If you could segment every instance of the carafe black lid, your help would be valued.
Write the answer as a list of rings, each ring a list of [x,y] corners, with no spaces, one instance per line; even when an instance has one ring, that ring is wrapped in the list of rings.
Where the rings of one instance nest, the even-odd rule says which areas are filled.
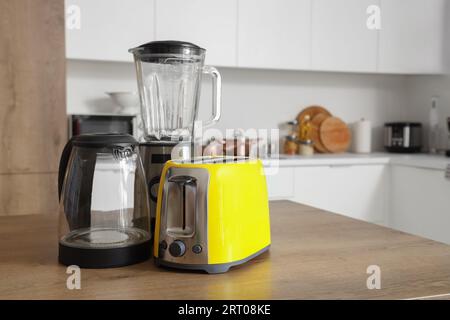
[[[164,41],[153,41],[139,46],[135,48],[129,49],[129,52],[133,53],[137,52],[141,54],[177,54],[194,55],[198,55],[203,54],[206,50],[194,44],[189,42],[170,40],[166,40]]]
[[[118,145],[118,146],[131,145],[137,145],[138,141],[132,136],[128,134],[110,133],[99,133],[95,134],[83,134],[72,137],[71,141],[74,146],[87,147],[96,147],[100,148]]]

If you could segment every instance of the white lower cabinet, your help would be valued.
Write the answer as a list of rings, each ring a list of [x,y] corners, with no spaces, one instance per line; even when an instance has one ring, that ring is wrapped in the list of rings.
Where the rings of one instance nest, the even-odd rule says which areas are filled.
[[[280,168],[278,174],[267,177],[270,200],[286,199],[353,218],[383,225],[408,233],[450,244],[450,179],[446,179],[444,170],[416,167],[405,165],[361,165],[334,165],[286,167]]]
[[[450,180],[446,179],[443,170],[392,165],[391,170],[392,171],[391,178],[392,190],[389,226],[402,231],[445,243],[450,244]]]
[[[287,199],[291,200],[294,195],[294,167],[281,167],[275,170],[272,168],[267,168],[266,166],[265,170],[268,192],[269,200],[283,200]]]
[[[345,166],[339,165],[337,166],[329,166],[299,167],[295,168],[294,183],[295,194],[293,198],[294,201],[343,215],[362,220],[379,224],[385,224],[387,211],[388,166],[382,165],[353,165]]]

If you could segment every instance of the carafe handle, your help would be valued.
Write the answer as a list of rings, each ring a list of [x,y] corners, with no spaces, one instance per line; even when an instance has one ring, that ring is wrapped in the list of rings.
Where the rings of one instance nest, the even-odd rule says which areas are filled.
[[[72,150],[73,144],[73,138],[68,141],[63,150],[61,156],[59,164],[58,177],[58,199],[60,200],[65,175],[70,155]]]
[[[215,67],[211,66],[204,66],[202,72],[211,76],[212,77],[213,103],[212,117],[204,123],[203,127],[207,127],[213,125],[220,119],[221,115],[221,76],[219,72]]]

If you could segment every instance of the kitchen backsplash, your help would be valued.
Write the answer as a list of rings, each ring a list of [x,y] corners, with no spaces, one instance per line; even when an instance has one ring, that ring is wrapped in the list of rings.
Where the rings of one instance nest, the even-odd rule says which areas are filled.
[[[382,150],[382,126],[386,121],[405,120],[407,105],[406,95],[408,82],[407,76],[290,71],[221,68],[223,97],[223,113],[217,128],[223,130],[229,128],[278,128],[280,124],[293,119],[303,107],[313,104],[322,104],[334,114],[347,122],[354,122],[363,117],[372,121],[374,127],[373,142],[374,150]],[[110,99],[104,91],[136,91],[135,71],[132,63],[125,63],[69,60],[67,66],[67,106],[69,114],[76,113],[86,114],[111,112],[114,108]],[[211,85],[205,76],[200,105],[200,118],[207,119],[211,109]],[[138,110],[125,110],[126,113],[138,112]]]

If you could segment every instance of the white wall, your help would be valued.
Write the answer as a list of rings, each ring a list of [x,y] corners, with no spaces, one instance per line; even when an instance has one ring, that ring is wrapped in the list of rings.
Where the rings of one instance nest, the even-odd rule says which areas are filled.
[[[406,115],[406,93],[407,77],[394,75],[378,75],[269,70],[221,68],[223,83],[223,112],[221,121],[218,125],[219,129],[234,128],[277,128],[281,123],[294,119],[301,109],[312,104],[319,104],[325,106],[334,114],[347,122],[354,122],[362,117],[372,120],[374,125],[374,149],[382,149],[382,124],[387,121],[404,120]],[[113,111],[112,104],[104,91],[129,91],[136,90],[136,81],[133,65],[127,63],[76,61],[69,59],[67,67],[67,102],[68,113],[101,113]],[[200,109],[200,118],[206,119],[211,109],[210,104],[211,97],[209,79],[204,79]]]
[[[447,117],[450,117],[450,76],[446,75],[439,76],[435,75],[433,76],[412,76],[407,79],[407,109],[410,120],[422,122],[424,125],[424,145],[428,147],[428,140],[426,139],[428,131],[429,111],[431,104],[431,98],[435,96],[439,97],[438,103],[438,107],[440,118],[440,148],[448,148],[448,140]]]
[[[67,110],[68,114],[76,114],[107,113],[113,112],[116,108],[109,97],[104,93],[108,91],[137,91],[135,72],[132,63],[118,63],[95,61],[87,61],[67,60]],[[127,113],[137,112],[137,110],[127,110]]]

